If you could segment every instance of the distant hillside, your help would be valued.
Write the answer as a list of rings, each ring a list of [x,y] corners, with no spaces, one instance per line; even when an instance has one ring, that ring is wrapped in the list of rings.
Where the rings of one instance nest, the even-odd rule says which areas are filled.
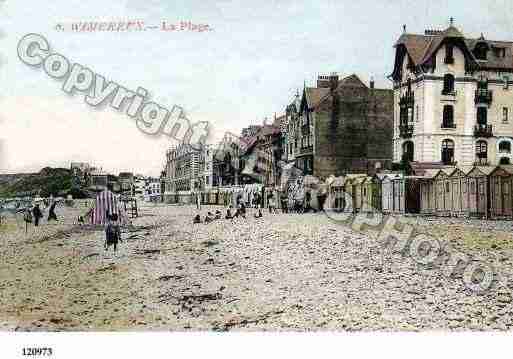
[[[51,195],[56,196],[62,196],[72,191],[72,177],[70,169],[58,168],[53,168],[47,167],[42,169],[39,173],[33,174],[6,174],[0,175],[0,197],[12,197],[33,195],[39,193],[42,197],[47,197]]]

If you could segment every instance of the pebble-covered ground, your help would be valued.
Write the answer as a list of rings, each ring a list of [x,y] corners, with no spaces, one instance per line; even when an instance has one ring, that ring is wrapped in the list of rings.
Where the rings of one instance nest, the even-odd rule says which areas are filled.
[[[117,253],[103,250],[104,232],[87,227],[72,226],[74,219],[84,208],[58,208],[61,223],[31,227],[26,235],[24,225],[11,222],[0,227],[1,245],[0,280],[0,326],[2,330],[41,331],[196,330],[237,331],[246,330],[291,331],[335,330],[339,331],[458,330],[507,330],[513,326],[512,290],[513,286],[513,247],[511,222],[407,217],[405,221],[413,225],[417,231],[432,234],[476,259],[490,263],[497,270],[491,290],[477,294],[466,288],[460,276],[446,277],[437,266],[422,266],[398,253],[384,259],[378,239],[364,231],[354,231],[346,224],[337,223],[323,214],[264,214],[263,218],[255,219],[251,209],[247,219],[220,220],[207,224],[192,224],[195,207],[156,205],[141,208],[141,217],[133,221],[133,226],[122,231],[124,240]],[[202,207],[202,216],[215,207]]]

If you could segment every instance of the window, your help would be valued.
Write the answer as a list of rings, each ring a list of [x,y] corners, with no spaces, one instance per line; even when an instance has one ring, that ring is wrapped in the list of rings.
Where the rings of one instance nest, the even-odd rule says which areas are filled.
[[[454,119],[454,110],[452,105],[445,105],[443,109],[443,115],[442,128],[455,128]]]
[[[505,57],[505,48],[501,47],[493,47],[493,51],[495,56],[498,57],[502,58]]]
[[[511,153],[511,143],[508,141],[501,141],[499,144],[499,152],[504,153]]]
[[[417,104],[416,109],[415,115],[416,117],[416,122],[420,121],[419,120],[419,107]]]
[[[485,42],[479,42],[476,46],[473,52],[474,52],[475,57],[479,60],[486,60],[487,58],[487,52],[489,48],[487,43]]]
[[[403,143],[403,161],[412,162],[414,159],[414,143],[411,141],[407,141]]]
[[[408,117],[408,111],[406,107],[401,107],[400,110],[400,126],[404,126],[407,125]]]
[[[408,115],[407,113],[408,119],[408,124],[411,124],[413,121],[413,109],[412,107],[408,107]]]
[[[482,140],[476,142],[476,160],[477,164],[484,165],[487,163],[487,142]]]
[[[502,157],[500,160],[499,164],[504,165],[509,165],[510,163],[510,159],[506,157]]]
[[[450,192],[450,184],[449,182],[445,182],[445,192],[448,193]]]
[[[451,44],[447,44],[445,48],[446,50],[445,56],[444,63],[448,64],[452,64],[454,63],[453,50],[453,45]]]
[[[478,125],[486,125],[487,123],[487,108],[482,106],[478,107],[477,108],[477,121]]]
[[[509,80],[508,76],[503,76],[503,87],[506,91],[509,87]]]
[[[442,94],[446,95],[447,94],[453,94],[454,92],[454,76],[451,74],[446,74],[444,77],[443,89]]]
[[[504,123],[508,123],[508,109],[507,107],[503,107],[502,116],[503,114],[502,122]]]
[[[454,141],[450,140],[451,139],[447,139],[443,141],[442,142],[441,159],[443,164],[452,164],[454,161]]]

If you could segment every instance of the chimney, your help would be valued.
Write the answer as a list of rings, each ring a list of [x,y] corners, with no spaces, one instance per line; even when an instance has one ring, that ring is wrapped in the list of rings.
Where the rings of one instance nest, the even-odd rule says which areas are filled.
[[[375,84],[373,76],[371,76],[370,83],[370,89],[374,89],[375,85]]]
[[[337,87],[338,85],[339,78],[337,73],[333,72],[329,75],[319,75],[317,81],[317,88],[328,88],[333,89]]]
[[[336,72],[332,72],[330,75],[329,80],[330,85],[330,89],[331,91],[335,90],[338,86],[338,82],[339,80],[338,75]]]

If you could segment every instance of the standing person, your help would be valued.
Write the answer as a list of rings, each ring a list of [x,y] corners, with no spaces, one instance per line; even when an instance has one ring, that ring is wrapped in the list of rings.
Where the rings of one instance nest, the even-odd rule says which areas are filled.
[[[288,213],[288,200],[287,193],[283,192],[282,194],[281,192],[281,201],[282,213]]]
[[[319,212],[324,210],[324,206],[326,199],[326,191],[324,187],[321,187],[318,192],[317,196]]]
[[[311,210],[315,213],[316,211],[311,205],[311,194],[310,190],[307,190],[305,194],[305,212],[307,212]]]
[[[28,226],[31,222],[32,223],[33,218],[32,217],[32,213],[30,208],[27,208],[25,212],[24,219],[24,220],[26,224],[26,234],[28,231]]]
[[[268,203],[269,213],[274,213],[275,207],[275,202],[274,197],[272,193],[271,192],[268,196]]]
[[[53,220],[57,221],[57,217],[55,213],[55,208],[57,203],[55,200],[51,205],[49,210],[48,221],[48,222],[52,220]]]
[[[106,235],[105,248],[106,251],[112,244],[114,247],[114,252],[118,251],[117,250],[117,245],[121,238],[121,234],[120,229],[118,222],[118,218],[117,214],[107,215],[107,224],[105,230]]]
[[[32,212],[34,219],[34,224],[36,228],[39,224],[39,220],[43,217],[43,215],[40,208],[39,204],[36,204],[32,211]]]
[[[200,209],[201,211],[201,197],[199,192],[196,192],[196,202],[198,212]]]

